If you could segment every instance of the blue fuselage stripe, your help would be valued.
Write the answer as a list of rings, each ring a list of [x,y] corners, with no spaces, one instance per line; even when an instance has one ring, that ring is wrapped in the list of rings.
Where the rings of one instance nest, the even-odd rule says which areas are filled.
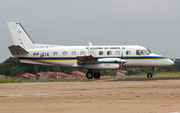
[[[78,59],[75,57],[19,57],[19,59],[33,59],[31,60],[36,59],[55,59],[53,60],[58,59],[68,59],[66,60],[71,59]],[[159,56],[144,56],[138,57],[131,56],[127,57],[123,57],[122,59],[146,59],[151,58],[151,59],[153,58],[158,59],[156,58],[162,59],[160,58],[165,58],[167,57]],[[117,58],[121,59],[121,57],[94,57],[99,59],[108,58]]]

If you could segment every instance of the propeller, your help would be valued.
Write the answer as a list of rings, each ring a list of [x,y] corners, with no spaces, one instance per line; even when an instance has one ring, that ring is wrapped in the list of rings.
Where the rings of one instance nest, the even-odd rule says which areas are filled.
[[[119,67],[119,69],[123,69],[123,67],[124,69],[123,64],[127,62],[126,60],[121,59],[121,63]]]
[[[123,49],[124,49],[126,48],[122,47],[121,56],[121,64],[119,65],[119,69],[123,69],[123,64],[127,62],[126,60],[123,60]]]

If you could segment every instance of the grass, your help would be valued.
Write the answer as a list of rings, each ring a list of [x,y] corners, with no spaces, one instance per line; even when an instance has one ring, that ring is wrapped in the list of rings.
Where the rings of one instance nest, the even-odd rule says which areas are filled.
[[[54,82],[54,79],[49,79],[49,82]]]
[[[44,82],[82,82],[95,81],[93,79],[91,80],[86,79],[74,78],[63,78],[61,79],[49,79],[39,80],[33,81],[36,82],[36,81],[39,82],[37,81]]]
[[[76,78],[65,78],[57,80],[58,79],[54,79],[38,80],[27,80],[15,79],[11,77],[7,77],[5,78],[0,78],[0,83],[20,83],[35,82],[89,82],[96,81],[95,79],[91,79],[89,80],[85,78],[86,79]],[[166,73],[158,73],[153,76],[154,77],[180,77],[180,72],[172,73],[168,72]],[[125,78],[145,78],[148,76],[145,74],[142,74],[138,75],[126,75]],[[113,77],[109,77],[112,78],[118,78],[114,76],[111,76]]]
[[[65,78],[57,80],[58,79],[51,79],[37,80],[29,80],[15,79],[11,77],[6,77],[4,78],[0,78],[0,83],[21,83],[36,82],[86,82],[95,81],[93,79],[91,80],[86,79],[74,78]]]
[[[10,77],[5,77],[7,78],[2,78],[0,79],[0,83],[15,83],[16,81],[16,80]]]

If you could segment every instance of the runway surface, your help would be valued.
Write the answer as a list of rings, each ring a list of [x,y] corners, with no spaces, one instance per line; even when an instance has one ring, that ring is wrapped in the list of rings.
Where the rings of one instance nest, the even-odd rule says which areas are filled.
[[[110,78],[104,79],[100,79],[103,80],[107,81],[105,80],[110,81],[146,81],[159,80],[180,80],[180,77],[156,77],[152,78],[123,78],[125,79],[121,78],[117,78],[109,79]]]
[[[179,78],[172,80],[158,80],[158,78],[153,78],[150,80],[146,78],[138,79],[136,78],[131,81],[127,78],[125,78],[125,81],[121,81],[121,79],[109,79],[109,82],[105,79],[101,81],[96,80],[91,82],[45,82],[23,83],[12,83],[0,84],[0,113],[61,113],[108,113],[167,113],[176,112],[180,111],[180,82]]]

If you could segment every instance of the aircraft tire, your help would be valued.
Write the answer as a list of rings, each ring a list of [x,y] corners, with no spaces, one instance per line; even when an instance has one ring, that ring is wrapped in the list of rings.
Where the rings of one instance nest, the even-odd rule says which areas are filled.
[[[96,73],[96,71],[94,74],[94,78],[97,79],[99,79],[101,75],[99,74],[101,73]]]
[[[92,79],[94,77],[93,72],[89,71],[86,73],[86,77],[89,79]]]
[[[153,76],[153,74],[152,73],[148,73],[147,76],[147,78],[152,78]]]

